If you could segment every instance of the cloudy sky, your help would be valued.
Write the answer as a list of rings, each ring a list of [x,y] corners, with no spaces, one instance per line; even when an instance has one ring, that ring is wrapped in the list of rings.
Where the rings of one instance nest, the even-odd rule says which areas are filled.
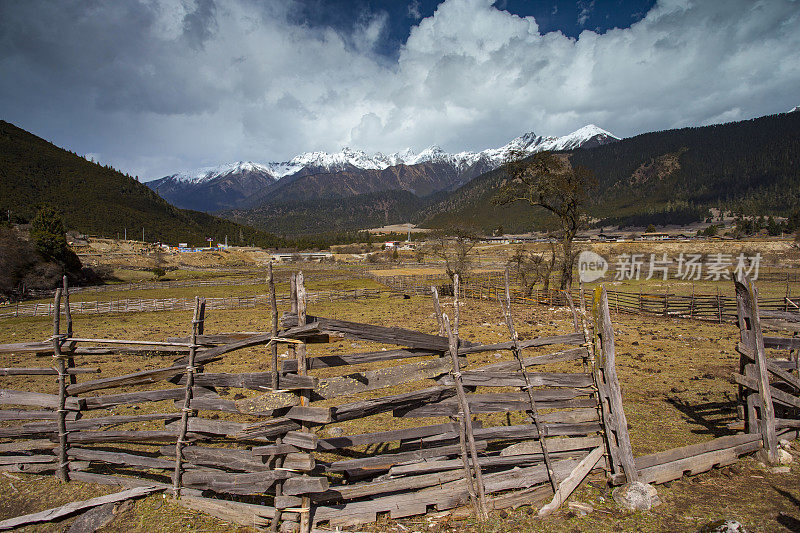
[[[239,160],[282,161],[304,151],[336,151],[345,146],[387,152],[438,144],[450,152],[499,146],[525,132],[560,136],[591,122],[620,136],[683,126],[711,124],[786,111],[800,103],[800,0],[586,0],[577,2],[506,0],[387,1],[369,0],[0,0],[0,117],[61,146],[148,179],[191,168]]]

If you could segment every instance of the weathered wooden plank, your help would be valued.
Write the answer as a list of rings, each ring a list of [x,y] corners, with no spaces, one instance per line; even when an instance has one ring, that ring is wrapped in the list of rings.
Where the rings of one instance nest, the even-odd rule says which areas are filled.
[[[549,451],[556,452],[570,451],[594,448],[603,444],[602,436],[597,436],[550,439],[547,444]],[[534,454],[542,453],[541,445],[538,440],[529,440],[517,443],[506,447],[501,450],[500,455],[507,456]]]
[[[295,476],[288,479],[283,483],[283,493],[288,496],[305,494],[320,493],[327,491],[329,487],[329,483],[327,478],[321,477],[304,476]]]
[[[33,463],[52,463],[56,461],[57,457],[51,454],[52,455],[6,455],[0,456],[0,465],[24,464]]]
[[[341,405],[334,408],[333,416],[335,421],[341,421],[350,420],[397,409],[404,406],[411,406],[422,403],[438,401],[455,395],[455,390],[451,387],[438,386],[412,392],[388,396],[371,400],[364,400]]]
[[[34,440],[19,441],[0,444],[0,453],[23,452],[29,452],[39,450],[51,449],[55,448],[57,444],[47,439],[38,439]]]
[[[398,441],[402,440],[406,441],[448,433],[455,433],[458,429],[458,424],[446,423],[426,426],[404,429],[329,438],[319,440],[317,450],[333,450],[369,444],[384,443]]]
[[[392,477],[413,475],[459,469],[463,467],[462,459],[434,459],[432,460],[425,460],[415,463],[397,465],[390,468],[388,474]],[[518,467],[541,463],[545,460],[542,452],[533,454],[499,455],[480,457],[478,462],[481,468]],[[569,450],[565,451],[549,451],[548,455],[552,458],[560,458],[582,456],[587,455],[583,450]]]
[[[769,372],[780,379],[794,387],[796,390],[800,391],[800,380],[784,370],[772,360],[768,359],[766,361],[766,367]],[[742,343],[740,341],[737,345],[737,352],[749,359],[751,361],[755,362],[755,355],[752,350]]]
[[[285,433],[299,429],[301,427],[299,423],[286,417],[282,417],[269,420],[264,422],[251,425],[238,433],[236,437],[243,440],[261,438],[269,438],[285,434]]]
[[[479,370],[461,372],[462,380],[465,386],[512,387],[522,387],[526,386],[524,378],[521,374],[512,372],[494,372]],[[594,381],[590,375],[581,373],[565,373],[542,372],[538,373],[528,373],[532,386],[571,387],[588,387],[593,385]],[[446,385],[451,384],[452,380],[449,376],[444,378],[440,382]]]
[[[56,420],[58,416],[57,411],[47,410],[0,410],[0,421],[17,420]]]
[[[661,483],[680,478],[686,473],[695,474],[707,471],[716,466],[724,466],[735,463],[741,455],[754,452],[761,447],[760,438],[753,441],[735,446],[718,449],[695,455],[690,455],[674,461],[655,465],[639,470],[640,481],[647,483]]]
[[[636,465],[639,470],[688,458],[697,455],[723,449],[730,448],[759,441],[761,436],[754,434],[742,434],[716,438],[710,441],[672,449],[636,458]]]
[[[444,457],[450,455],[456,455],[460,453],[460,445],[446,445],[437,447],[430,447],[418,450],[385,454],[356,459],[351,459],[333,462],[325,470],[332,472],[341,472],[359,468],[364,468],[387,469],[394,465],[410,461],[417,461],[432,457]],[[484,442],[479,448],[484,450],[487,446]]]
[[[448,372],[450,364],[446,358],[438,358],[430,361],[368,371],[319,380],[319,385],[314,391],[312,399],[329,399],[378,389],[440,376]]]
[[[58,371],[54,368],[42,368],[20,367],[14,368],[0,368],[0,376],[23,375],[58,375]],[[85,367],[87,368],[71,368],[67,369],[67,374],[70,375],[86,374],[91,373],[99,373],[101,369]]]
[[[67,386],[67,393],[71,395],[75,395],[97,390],[127,386],[156,383],[185,372],[185,367],[175,366],[171,367],[141,371],[124,375],[99,379],[71,385]]]
[[[167,400],[175,400],[181,398],[185,395],[185,390],[181,388],[176,388],[172,389],[167,389],[116,394],[81,398],[83,405],[83,409],[91,410],[112,407],[125,404],[134,404]]]
[[[88,418],[75,421],[66,421],[66,429],[69,431],[75,431],[142,421],[175,419],[181,416],[175,413],[153,413],[155,414],[137,415],[115,416],[92,418]],[[35,435],[56,433],[58,430],[58,426],[56,422],[49,422],[45,423],[30,423],[15,427],[0,429],[0,437],[11,437],[16,438]]]
[[[524,425],[498,426],[476,429],[474,433],[477,440],[517,439],[529,439],[536,435],[536,426],[532,424],[522,424]],[[584,423],[550,423],[542,424],[542,433],[546,436],[583,436],[597,433],[602,429],[599,423],[591,422]],[[433,444],[458,438],[455,434],[449,435],[445,435],[426,438],[421,440],[425,444]]]
[[[464,475],[463,471],[449,471],[447,472],[436,472],[410,476],[394,479],[381,479],[360,483],[334,486],[324,493],[313,495],[312,500],[316,502],[322,502],[334,500],[342,500],[355,499],[382,494],[402,491],[417,490],[435,485],[443,484],[462,479]],[[455,468],[462,468],[461,459],[456,459],[458,464]],[[443,468],[442,470],[456,470]]]
[[[190,409],[197,410],[216,411],[234,413],[241,413],[238,409],[235,401],[212,396],[202,396],[200,397],[194,397],[190,399]],[[182,410],[185,400],[175,400],[175,407]],[[259,413],[251,413],[256,415]]]
[[[243,526],[260,528],[269,526],[269,520],[273,518],[276,510],[272,507],[218,499],[193,496],[187,496],[182,494],[181,498],[174,501],[179,505],[214,516],[224,521],[233,523]]]
[[[59,409],[59,399],[58,395],[47,394],[32,392],[7,389],[0,389],[0,405],[18,405],[38,407],[50,409]],[[77,399],[73,398],[66,398],[66,408],[70,410],[79,410],[79,404]]]
[[[249,426],[248,424],[218,420],[211,420],[199,417],[191,417],[188,421],[188,431],[194,433],[198,433],[211,435],[232,436],[237,434]],[[175,430],[177,436],[177,430],[180,426],[180,422],[173,422],[166,425],[166,428]]]
[[[282,467],[291,470],[306,471],[310,471],[314,469],[316,464],[314,457],[309,453],[300,453],[296,452],[287,454],[285,455]]]
[[[288,431],[283,438],[283,443],[303,449],[312,450],[316,449],[319,440],[317,436],[311,433],[299,431]]]
[[[597,381],[602,381],[606,397],[602,400],[608,402],[608,407],[613,418],[614,435],[608,435],[609,440],[614,438],[620,464],[613,467],[622,466],[628,482],[638,481],[626,418],[623,406],[621,389],[616,371],[614,335],[605,287],[596,288],[593,308],[595,324],[595,334],[597,338],[601,355],[598,366],[595,370]]]
[[[100,450],[74,447],[70,447],[67,451],[68,456],[81,460],[90,461],[96,461],[113,464],[137,467],[164,469],[171,469],[175,466],[173,462],[162,459],[135,454],[118,452],[112,452]]]
[[[737,300],[737,312],[739,319],[741,341],[752,351],[755,356],[756,381],[758,385],[758,391],[760,414],[762,421],[762,432],[764,447],[769,461],[773,463],[777,462],[777,441],[774,409],[766,362],[765,347],[758,309],[757,292],[752,283],[746,276],[742,275],[740,279],[734,282]]]
[[[527,340],[519,341],[519,348],[521,349],[559,344],[581,344],[585,343],[582,332],[570,334],[536,338]],[[489,351],[510,350],[514,348],[513,340],[489,345],[479,345],[463,348],[459,348],[459,355],[471,354]]]
[[[576,361],[588,357],[588,351],[584,346],[542,355],[523,358],[523,362],[526,367],[562,362]],[[475,371],[512,372],[518,370],[518,363],[514,360],[510,361],[503,361],[483,366],[475,369]]]
[[[780,390],[771,386],[769,388],[772,396],[772,400],[788,406],[800,408],[800,398]],[[760,394],[759,384],[757,380],[748,378],[733,372],[732,377],[737,384],[752,390]]]
[[[183,458],[189,463],[199,466],[209,466],[222,469],[249,472],[271,470],[270,466],[263,461],[261,457],[248,450],[223,448],[215,448],[196,446],[182,447]],[[160,454],[170,457],[175,457],[175,446],[164,446],[160,448]]]
[[[351,354],[347,354],[313,357],[307,358],[308,370],[349,365],[356,365],[388,360],[397,360],[406,358],[419,357],[441,356],[442,352],[429,350],[417,349],[397,349]],[[297,360],[286,360],[282,362],[281,368],[282,372],[297,372]]]
[[[0,521],[0,530],[5,530],[35,523],[50,522],[77,512],[81,510],[90,508],[109,503],[127,500],[144,496],[164,489],[156,487],[150,486],[136,488],[109,495],[78,502],[72,502],[63,506],[32,514],[22,516],[6,520]]]
[[[359,323],[320,317],[308,316],[306,325],[292,327],[291,324],[298,324],[296,315],[283,318],[284,327],[291,327],[280,335],[289,338],[302,338],[315,335],[333,335],[359,340],[398,345],[418,349],[425,349],[442,352],[448,350],[448,342],[446,338],[397,327],[390,327]]]
[[[190,469],[183,473],[182,482],[185,486],[218,492],[244,495],[255,494],[261,494],[267,491],[275,481],[288,478],[295,474],[287,471],[273,470],[251,473],[230,473],[219,470],[205,469]]]
[[[771,348],[795,350],[800,349],[800,338],[793,337],[763,336],[764,348]]]
[[[530,403],[524,398],[515,396],[523,393],[506,393],[502,395],[516,395],[507,399],[502,397],[492,398],[488,395],[467,395],[471,412],[476,413],[510,412],[515,411],[530,411]],[[394,411],[394,416],[401,416],[410,418],[440,416],[454,416],[458,410],[458,403],[448,399],[443,401],[408,409],[399,409]],[[540,404],[542,409],[590,408],[596,405],[595,400],[587,398],[577,398],[573,399],[536,401]]]
[[[178,435],[175,431],[82,431],[69,434],[69,442],[73,444],[103,443],[112,442],[167,442],[174,441]]]
[[[265,412],[292,406],[299,405],[300,401],[297,394],[285,392],[270,392],[254,398],[249,398],[235,401],[236,408],[240,413]]]
[[[288,453],[292,453],[300,451],[300,449],[294,446],[287,444],[281,443],[277,444],[254,447],[250,450],[254,455],[261,456],[266,456],[283,455]]]
[[[467,499],[466,480],[460,479],[450,482],[436,485],[418,490],[335,506],[321,506],[316,509],[314,520],[319,523],[328,522],[331,527],[339,526],[344,527],[362,524],[374,521],[376,513],[381,512],[401,511],[405,509],[418,509],[422,513],[422,504],[435,506],[440,510],[452,508],[464,503]],[[545,467],[543,465],[517,469],[485,475],[487,493],[526,487],[532,487],[548,480],[548,475]],[[578,463],[577,459],[569,459],[554,462],[553,469],[557,476],[566,477]]]
[[[552,501],[539,509],[538,516],[544,517],[550,514],[563,504],[569,496],[580,484],[586,476],[602,458],[603,452],[602,447],[597,447],[575,467],[571,473],[564,480],[560,482]]]
[[[237,374],[221,373],[200,373],[195,376],[194,385],[209,387],[221,387],[244,388],[254,390],[261,390],[272,389],[272,372],[260,372],[256,373],[241,373]],[[315,389],[318,385],[316,376],[301,376],[294,374],[280,374],[279,379],[279,388],[285,390]],[[178,380],[173,380],[178,384],[185,384],[185,374]]]

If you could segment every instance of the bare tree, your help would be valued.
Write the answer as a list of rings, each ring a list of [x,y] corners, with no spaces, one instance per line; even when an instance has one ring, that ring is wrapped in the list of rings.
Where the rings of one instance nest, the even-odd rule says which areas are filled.
[[[533,291],[534,286],[541,281],[545,291],[549,290],[550,279],[556,265],[557,253],[555,240],[550,240],[550,253],[548,257],[543,253],[537,253],[527,250],[522,246],[518,247],[508,259],[507,264],[512,270],[516,272],[521,284],[525,295],[530,296]]]
[[[443,260],[445,264],[445,270],[452,283],[456,273],[463,281],[472,270],[474,259],[472,251],[477,243],[474,233],[462,228],[450,228],[433,232],[426,246],[427,254]]]
[[[584,226],[586,221],[585,207],[589,199],[589,191],[597,185],[592,174],[588,169],[579,166],[573,167],[564,159],[550,152],[540,152],[529,158],[526,152],[512,151],[503,166],[508,178],[492,201],[497,204],[506,204],[520,200],[528,202],[530,205],[543,207],[555,216],[559,225],[557,235],[560,245],[561,262],[560,267],[560,289],[571,287],[573,266],[577,253],[572,245],[578,230]]]

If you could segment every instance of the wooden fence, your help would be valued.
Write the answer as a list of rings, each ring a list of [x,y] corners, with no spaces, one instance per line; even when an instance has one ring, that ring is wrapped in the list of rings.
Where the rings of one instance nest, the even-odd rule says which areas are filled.
[[[115,313],[169,311],[191,311],[194,306],[194,298],[155,298],[151,299],[127,298],[107,301],[82,301],[73,303],[70,310],[74,314],[92,314]],[[269,303],[269,295],[257,295],[205,298],[207,309],[232,309],[265,308]],[[54,306],[52,302],[46,303],[18,303],[0,307],[0,318],[21,317],[52,316]],[[375,297],[383,291],[379,289],[358,288],[349,290],[316,291],[308,295],[309,301],[314,302]],[[289,300],[284,297],[283,302]]]
[[[669,293],[650,293],[614,290],[607,290],[610,310],[615,314],[622,313],[643,314],[724,322],[736,321],[737,316],[737,296],[721,294],[701,294],[681,295]],[[371,277],[395,291],[414,294],[423,294],[430,285],[450,286],[448,278],[443,275],[427,275],[423,276],[375,276]],[[462,285],[461,295],[466,298],[495,300],[505,291],[500,273],[483,273],[473,275]],[[519,285],[511,285],[513,303],[544,305],[562,307],[568,306],[565,291],[557,289],[544,290],[538,287],[533,288],[530,295],[526,295]],[[783,297],[758,298],[758,306],[764,310],[800,313],[800,296],[791,296],[787,290],[787,295]],[[580,290],[572,289],[570,293],[573,301],[578,301]]]
[[[450,322],[433,291],[440,335],[310,315],[302,273],[291,283],[290,310],[279,323],[274,290],[270,297],[274,320],[271,332],[252,334],[208,334],[204,329],[208,301],[195,300],[189,336],[156,341],[86,338],[74,333],[68,291],[57,291],[53,304],[58,310],[65,295],[65,313],[53,313],[53,336],[43,342],[0,345],[0,352],[52,357],[56,367],[0,368],[0,376],[58,376],[58,394],[0,388],[0,403],[15,408],[0,410],[0,420],[24,423],[0,428],[0,452],[0,469],[33,473],[55,473],[64,479],[127,486],[152,486],[171,489],[182,503],[240,524],[261,527],[273,522],[282,531],[310,532],[318,524],[336,528],[374,522],[380,513],[396,518],[446,510],[471,502],[479,519],[490,511],[554,498],[539,511],[542,516],[559,505],[592,469],[604,469],[615,484],[642,479],[659,482],[708,469],[759,448],[759,436],[734,436],[634,459],[615,366],[614,336],[608,297],[602,288],[595,290],[592,317],[571,304],[573,333],[520,341],[514,328],[510,290],[501,296],[510,341],[481,344],[458,339],[458,314]],[[96,378],[97,369],[80,365],[81,357],[105,354],[169,358],[167,366],[121,375]],[[241,348],[270,347],[262,372],[214,373],[213,365]],[[334,353],[307,358],[307,344],[327,343],[334,337],[395,346],[391,349],[351,354]],[[152,403],[153,408],[107,415],[106,409]],[[501,351],[513,357],[484,364],[478,354]],[[524,357],[523,350],[558,346],[556,351]],[[278,344],[287,346],[289,358],[278,365]],[[217,387],[248,393],[222,396]],[[384,424],[392,429],[363,432]]]

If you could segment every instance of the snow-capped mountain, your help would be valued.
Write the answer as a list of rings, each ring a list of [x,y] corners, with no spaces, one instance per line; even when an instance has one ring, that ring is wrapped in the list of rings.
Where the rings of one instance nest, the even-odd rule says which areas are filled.
[[[800,106],[795,106],[794,108],[788,111],[788,113],[796,112],[800,112]]]
[[[435,144],[417,153],[409,149],[387,155],[380,153],[369,155],[363,151],[346,148],[337,153],[307,152],[296,156],[288,161],[263,163],[239,162],[178,173],[147,183],[151,188],[158,191],[163,197],[180,207],[213,211],[235,206],[251,196],[263,199],[271,187],[283,188],[283,182],[289,178],[291,182],[308,175],[347,173],[351,186],[344,187],[349,195],[380,190],[404,189],[419,195],[452,188],[501,165],[512,151],[530,154],[546,150],[569,150],[582,147],[593,147],[619,140],[614,135],[594,125],[588,125],[563,137],[543,137],[531,132],[516,138],[503,146],[476,152],[448,153]],[[335,187],[329,176],[325,183],[315,180],[318,187]],[[406,172],[401,168],[419,167],[413,172]],[[410,173],[414,175],[414,180],[403,179]],[[351,178],[359,173],[358,184]],[[297,185],[284,191],[295,190]]]

